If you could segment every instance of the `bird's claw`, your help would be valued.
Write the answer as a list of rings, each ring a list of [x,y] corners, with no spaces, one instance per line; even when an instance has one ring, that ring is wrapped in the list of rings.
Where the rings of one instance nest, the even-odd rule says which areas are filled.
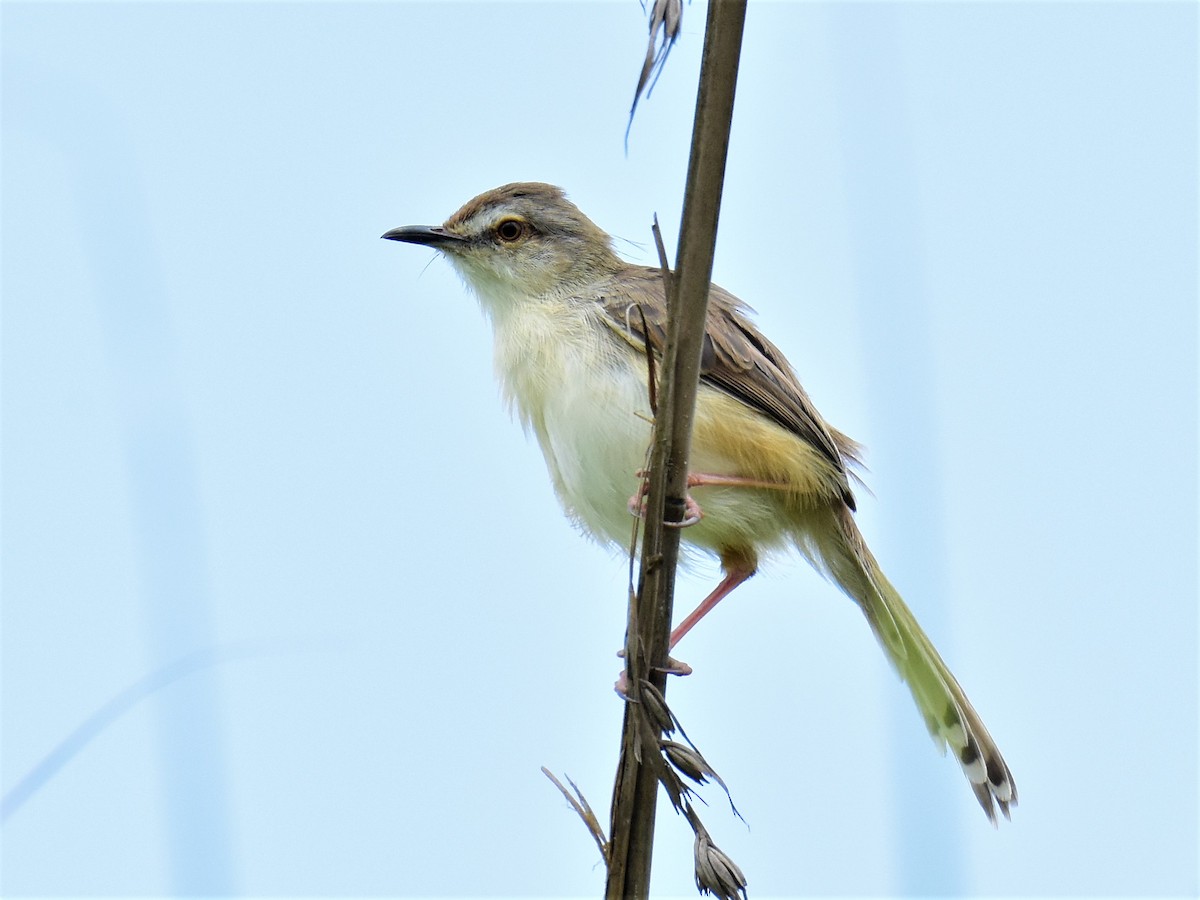
[[[693,668],[687,663],[668,656],[665,665],[661,667],[651,667],[652,671],[683,677],[692,674]],[[622,670],[614,686],[614,691],[620,696],[626,699],[630,699],[629,690],[629,683],[626,670]],[[624,650],[618,653],[619,657],[624,658]]]
[[[663,523],[665,527],[678,528],[684,528],[697,524],[703,516],[703,511],[690,494],[685,497],[685,516],[680,522],[672,522],[666,521]]]
[[[689,493],[685,498],[684,518],[677,522],[664,521],[665,527],[678,528],[684,528],[697,524],[703,517],[703,510]],[[640,491],[628,500],[628,509],[635,518],[643,518],[645,513],[647,488],[644,484]]]

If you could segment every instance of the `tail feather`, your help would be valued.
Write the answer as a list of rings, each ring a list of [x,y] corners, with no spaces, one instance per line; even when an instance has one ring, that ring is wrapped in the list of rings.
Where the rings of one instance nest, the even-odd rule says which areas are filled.
[[[1017,802],[1016,783],[1000,752],[964,692],[894,587],[890,584],[867,547],[847,507],[831,513],[832,518],[805,529],[797,544],[810,561],[840,586],[858,604],[895,669],[908,686],[934,740],[944,753],[947,746],[954,752],[985,814],[995,824],[997,806],[1006,819]]]

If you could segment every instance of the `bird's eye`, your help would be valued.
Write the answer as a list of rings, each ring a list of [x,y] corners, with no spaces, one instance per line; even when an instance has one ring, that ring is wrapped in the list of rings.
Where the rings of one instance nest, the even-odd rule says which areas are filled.
[[[525,226],[521,221],[514,219],[507,219],[499,223],[496,229],[496,235],[502,241],[510,243],[518,240],[525,234]]]

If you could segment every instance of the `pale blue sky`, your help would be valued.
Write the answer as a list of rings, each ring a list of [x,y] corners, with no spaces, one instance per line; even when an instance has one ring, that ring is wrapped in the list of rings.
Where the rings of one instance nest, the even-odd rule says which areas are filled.
[[[328,3],[3,3],[3,579],[0,891],[7,896],[122,894],[597,896],[604,878],[593,843],[538,768],[569,773],[606,820],[622,711],[611,689],[623,636],[626,566],[573,533],[558,512],[538,452],[497,403],[486,323],[444,262],[377,238],[394,225],[438,223],[473,194],[514,179],[557,182],[635,261],[652,262],[651,215],[675,246],[705,8],[686,7],[684,35],[623,149],[626,116],[645,41],[644,13],[634,1],[590,4]],[[1159,895],[1197,892],[1197,7],[1189,3],[750,3],[714,278],[757,308],[761,326],[789,355],[827,419],[868,446],[869,486],[858,516],[878,558],[917,612],[1003,748],[1022,792],[1013,823],[990,829],[953,761],[939,758],[856,609],[799,561],[782,561],[736,593],[678,648],[697,673],[670,686],[672,706],[730,788],[749,830],[714,792],[703,819],[761,897],[834,894]],[[664,811],[655,864],[655,896],[691,896],[691,830]],[[679,606],[691,606],[712,584],[711,565],[681,579]]]

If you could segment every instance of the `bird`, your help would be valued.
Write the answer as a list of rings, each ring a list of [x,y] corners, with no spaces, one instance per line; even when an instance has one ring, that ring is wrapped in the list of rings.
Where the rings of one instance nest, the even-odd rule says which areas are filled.
[[[618,547],[630,537],[629,513],[651,437],[647,352],[661,356],[666,341],[667,311],[663,271],[626,262],[614,252],[612,238],[574,205],[560,187],[536,182],[506,184],[472,198],[440,225],[394,227],[381,238],[433,248],[441,253],[475,295],[492,328],[495,371],[507,406],[540,446],[556,494],[568,517],[585,533],[606,545]],[[868,547],[855,522],[854,486],[861,463],[861,446],[825,422],[784,355],[751,321],[749,307],[715,283],[710,289],[687,484],[695,521],[681,534],[687,546],[717,556],[724,575],[718,586],[670,634],[672,648],[721,600],[756,572],[761,558],[794,549],[857,604],[889,660],[909,690],[936,745],[954,755],[991,823],[1017,805],[1017,788],[1007,763],[963,690]]]

